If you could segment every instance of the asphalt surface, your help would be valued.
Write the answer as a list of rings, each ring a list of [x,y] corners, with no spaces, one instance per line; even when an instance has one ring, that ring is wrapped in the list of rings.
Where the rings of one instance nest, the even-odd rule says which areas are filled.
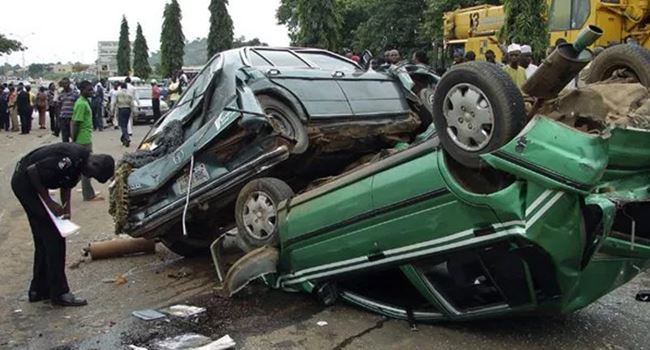
[[[238,349],[446,349],[469,348],[494,349],[510,348],[525,349],[650,349],[650,303],[640,303],[633,298],[640,289],[650,289],[650,277],[644,274],[580,312],[561,318],[539,317],[421,325],[414,332],[406,322],[391,320],[340,303],[325,309],[308,295],[283,293],[255,284],[233,299],[218,298],[213,291],[216,279],[210,259],[183,259],[158,244],[156,254],[96,261],[84,261],[76,268],[69,268],[67,272],[72,291],[89,300],[89,305],[81,308],[59,308],[46,302],[30,303],[26,302],[26,292],[31,276],[33,245],[27,220],[9,186],[15,162],[32,148],[57,141],[47,131],[35,130],[31,136],[0,132],[0,267],[0,349],[126,349],[132,344],[152,349],[156,342],[167,337],[193,332],[216,339],[228,334],[236,341]],[[111,219],[108,213],[108,202],[84,203],[76,190],[73,194],[73,220],[82,227],[81,233],[68,239],[67,264],[72,266],[82,258],[81,251],[90,242],[115,238]],[[173,318],[145,322],[131,316],[131,311],[151,308],[158,309],[179,303],[205,307],[207,311],[191,319]],[[94,135],[95,152],[112,154],[118,158],[125,150],[119,143],[119,131],[107,130]],[[102,282],[120,275],[126,276],[127,283],[120,285]],[[136,126],[134,140],[139,140],[149,128],[145,126]],[[96,189],[107,195],[106,185],[96,185]]]

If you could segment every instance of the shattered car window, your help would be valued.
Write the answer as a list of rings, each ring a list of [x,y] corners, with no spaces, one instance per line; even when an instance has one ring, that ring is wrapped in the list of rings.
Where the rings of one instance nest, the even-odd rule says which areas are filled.
[[[201,101],[205,92],[215,74],[222,66],[222,60],[221,56],[218,56],[209,63],[193,81],[184,93],[179,101],[169,113],[163,122],[160,124],[155,133],[156,135],[163,130],[166,125],[173,121],[178,120],[184,121],[188,117],[190,113]]]

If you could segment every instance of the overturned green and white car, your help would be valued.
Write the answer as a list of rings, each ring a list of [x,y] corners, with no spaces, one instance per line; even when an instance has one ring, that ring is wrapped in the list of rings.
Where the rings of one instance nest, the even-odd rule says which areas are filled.
[[[254,186],[278,207],[278,244],[251,251],[227,270],[217,241],[214,257],[225,294],[233,295],[254,278],[261,276],[270,287],[310,292],[327,305],[341,299],[386,316],[414,321],[454,320],[531,313],[563,314],[579,310],[627,282],[650,266],[650,113],[650,94],[646,87],[626,81],[589,86],[564,95],[550,103],[525,124],[527,111],[521,94],[500,69],[485,63],[471,63],[452,68],[437,85],[433,108],[438,135],[365,164],[298,195],[275,196],[271,190],[279,187],[276,179],[258,179]],[[571,109],[572,103],[588,95],[589,111],[585,113]],[[602,90],[613,91],[625,108],[615,109],[607,94],[597,94]],[[634,49],[638,56],[650,68],[650,53]],[[262,206],[251,205],[252,214],[263,213]],[[591,71],[599,70],[601,62],[595,61]],[[641,71],[636,82],[650,76]]]

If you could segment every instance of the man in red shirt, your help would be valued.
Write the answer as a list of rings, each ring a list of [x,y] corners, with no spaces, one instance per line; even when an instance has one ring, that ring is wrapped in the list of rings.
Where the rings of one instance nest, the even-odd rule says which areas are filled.
[[[153,116],[156,121],[161,117],[160,104],[160,100],[161,92],[156,80],[152,80],[151,82],[152,90],[152,102]]]

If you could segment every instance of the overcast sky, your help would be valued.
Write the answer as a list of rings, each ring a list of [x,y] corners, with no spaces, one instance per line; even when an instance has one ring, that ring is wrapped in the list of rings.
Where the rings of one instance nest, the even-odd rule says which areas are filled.
[[[29,49],[25,54],[26,63],[67,61],[89,63],[95,62],[97,55],[97,41],[117,41],[122,14],[126,15],[130,28],[131,40],[134,40],[137,22],[141,23],[150,51],[158,51],[164,5],[169,0],[30,0],[10,0],[3,3],[1,12],[4,14],[0,20],[0,32],[25,44]],[[285,46],[289,44],[286,27],[276,25],[275,12],[280,0],[230,0],[229,11],[234,23],[235,36],[257,37],[270,45]],[[182,25],[186,39],[192,40],[198,37],[207,37],[209,29],[209,15],[208,8],[210,0],[178,0],[183,14]],[[22,64],[22,53],[15,53],[9,56],[0,56],[0,63]]]

